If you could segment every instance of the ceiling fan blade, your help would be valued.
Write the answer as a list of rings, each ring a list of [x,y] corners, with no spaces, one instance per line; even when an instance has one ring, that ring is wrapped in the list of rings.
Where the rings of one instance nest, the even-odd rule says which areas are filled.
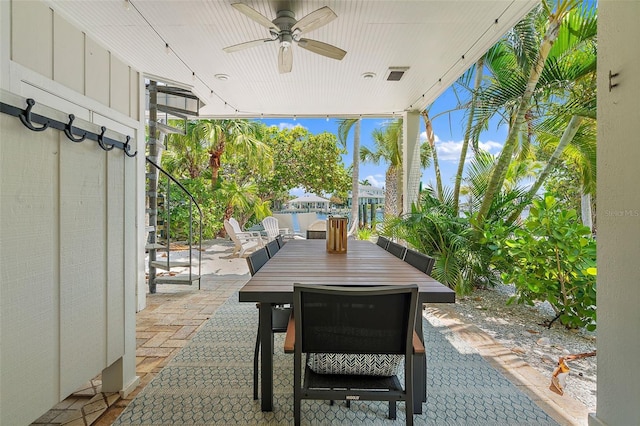
[[[338,17],[329,7],[325,6],[310,13],[298,20],[291,29],[292,33],[298,30],[300,34],[308,32],[325,25]]]
[[[223,48],[224,52],[230,53],[249,48],[265,43],[275,41],[272,39],[258,39],[260,40],[255,40],[234,45]]]
[[[312,52],[318,54],[334,59],[339,60],[343,59],[347,52],[335,46],[322,42],[316,40],[308,39],[303,39],[298,40],[298,45],[303,48]]]
[[[291,46],[287,47],[281,46],[279,50],[278,59],[278,69],[280,73],[288,73],[292,71],[293,54]]]
[[[232,3],[231,6],[259,24],[277,33],[281,30],[266,17],[254,9],[250,7],[243,3]]]

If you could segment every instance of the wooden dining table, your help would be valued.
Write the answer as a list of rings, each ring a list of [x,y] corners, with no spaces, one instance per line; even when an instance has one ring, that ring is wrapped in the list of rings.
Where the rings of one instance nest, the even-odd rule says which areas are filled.
[[[326,240],[289,240],[239,291],[239,302],[259,302],[260,339],[261,349],[261,411],[273,411],[273,355],[272,306],[276,304],[289,304],[293,302],[293,283],[355,286],[418,284],[419,291],[419,303],[455,303],[455,292],[372,242],[360,240],[349,240],[346,253],[340,254],[326,252]],[[414,358],[415,413],[420,414],[422,410],[422,402],[426,400],[426,362],[423,354]],[[424,342],[422,326],[422,309],[418,309],[416,321],[416,332]]]

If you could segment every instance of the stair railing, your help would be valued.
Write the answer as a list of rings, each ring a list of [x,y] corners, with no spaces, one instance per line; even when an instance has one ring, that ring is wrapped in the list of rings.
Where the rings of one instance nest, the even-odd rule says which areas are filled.
[[[147,157],[146,161],[163,174],[167,179],[167,194],[165,200],[166,217],[165,228],[167,247],[167,270],[170,270],[170,260],[171,262],[170,251],[170,186],[172,182],[180,188],[189,198],[189,275],[189,281],[191,281],[193,276],[192,270],[193,252],[193,206],[195,205],[199,215],[199,221],[198,274],[198,289],[201,289],[201,278],[202,240],[202,234],[203,214],[199,205],[190,191],[169,173],[156,163]],[[149,278],[150,284],[155,278],[150,275]]]

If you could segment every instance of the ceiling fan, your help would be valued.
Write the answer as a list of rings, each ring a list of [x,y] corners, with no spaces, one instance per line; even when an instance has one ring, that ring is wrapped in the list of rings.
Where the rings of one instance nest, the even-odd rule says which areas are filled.
[[[293,12],[289,10],[281,10],[277,12],[276,18],[272,21],[254,9],[242,3],[234,3],[230,5],[251,19],[269,30],[270,38],[255,40],[226,47],[222,50],[229,53],[275,41],[279,41],[278,69],[281,74],[291,72],[293,60],[292,46],[295,42],[299,46],[314,53],[341,61],[347,52],[335,46],[315,40],[302,38],[301,35],[325,25],[338,17],[330,8],[325,6],[310,13],[297,21]]]

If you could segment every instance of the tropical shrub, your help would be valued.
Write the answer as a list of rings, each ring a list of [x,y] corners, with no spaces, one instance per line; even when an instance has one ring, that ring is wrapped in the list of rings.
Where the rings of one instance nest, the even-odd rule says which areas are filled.
[[[362,240],[370,240],[373,234],[372,230],[368,228],[361,228],[363,229],[358,229],[357,234],[357,239]]]
[[[222,223],[219,218],[222,217],[223,211],[222,205],[216,201],[214,194],[210,191],[209,182],[204,178],[197,178],[193,179],[184,179],[180,182],[192,194],[202,210],[203,216],[202,235],[203,239],[209,239],[214,238]],[[175,183],[172,183],[170,187],[170,214],[169,218],[170,224],[170,238],[173,240],[179,240],[184,241],[188,239],[189,231],[189,198],[184,192],[179,189]],[[199,235],[198,223],[199,215],[197,208],[192,205],[193,229],[194,241],[198,241]],[[166,185],[160,185],[158,189],[160,194],[164,197],[166,202]],[[166,220],[166,212],[163,208],[159,208],[160,219]]]
[[[575,210],[562,210],[554,196],[548,193],[544,198],[535,200],[522,229],[516,229],[512,238],[504,240],[501,254],[513,267],[501,274],[505,283],[513,283],[516,287],[516,294],[508,301],[532,305],[537,301],[549,301],[557,316],[549,325],[558,320],[568,328],[585,327],[590,330],[596,329],[596,242],[591,236],[590,229],[580,223]]]

